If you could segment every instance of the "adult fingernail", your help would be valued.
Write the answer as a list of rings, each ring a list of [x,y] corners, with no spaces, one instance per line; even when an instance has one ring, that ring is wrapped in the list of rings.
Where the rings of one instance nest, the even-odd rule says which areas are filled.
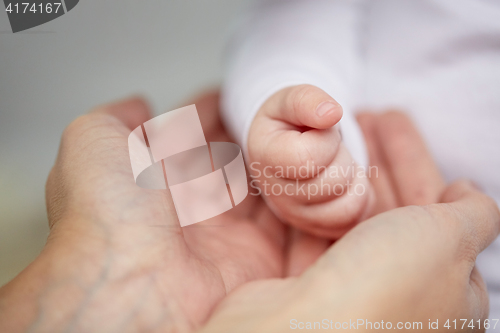
[[[329,102],[321,102],[316,109],[316,113],[319,117],[323,117],[324,116],[332,113],[340,107],[340,105],[335,103]]]

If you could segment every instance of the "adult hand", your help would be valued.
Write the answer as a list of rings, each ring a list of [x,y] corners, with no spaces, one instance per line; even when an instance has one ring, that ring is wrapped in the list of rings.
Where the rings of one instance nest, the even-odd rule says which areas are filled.
[[[189,331],[199,326],[227,292],[248,281],[281,276],[284,265],[283,248],[285,231],[259,199],[250,197],[237,208],[207,222],[180,229],[168,192],[139,189],[133,182],[128,159],[126,137],[131,130],[149,118],[146,106],[136,99],[103,107],[73,123],[65,133],[57,162],[47,184],[48,209],[51,231],[47,245],[40,256],[14,280],[0,290],[0,330],[12,332],[29,330],[56,332],[62,330],[91,331],[95,332],[115,330],[129,331]],[[209,140],[227,141],[217,116],[216,95],[197,102],[205,132]],[[327,259],[322,260],[299,279],[262,281],[263,285],[275,283],[276,289],[267,295],[275,295],[301,280],[307,275],[318,276],[314,271]],[[220,313],[224,322],[229,317],[222,311],[213,317],[207,329],[220,327]],[[301,305],[296,298],[285,298],[278,301]],[[227,302],[222,303],[222,309],[236,300],[233,295]],[[260,295],[250,295],[248,306],[255,305],[251,298]],[[290,254],[287,262],[296,262],[294,255]],[[241,310],[241,304],[236,304],[235,311]],[[335,287],[326,291],[335,292]]]
[[[55,332],[66,331],[89,332],[135,331],[188,332],[200,326],[206,319],[212,309],[225,295],[236,287],[251,280],[283,276],[283,262],[284,228],[270,212],[260,198],[250,196],[236,208],[210,220],[181,229],[168,191],[142,189],[135,184],[130,165],[127,140],[130,131],[150,118],[148,107],[141,99],[132,99],[101,107],[73,122],[64,132],[57,160],[47,182],[47,207],[51,231],[45,247],[39,257],[12,281],[0,289],[0,332]],[[210,94],[196,101],[203,127],[209,141],[229,141],[218,118],[218,94]]]
[[[400,151],[400,155],[383,161],[391,172],[387,182],[395,192],[393,204],[401,202],[417,204],[439,198],[442,203],[398,208],[378,215],[358,225],[337,242],[311,267],[298,277],[285,279],[262,280],[248,283],[234,291],[218,306],[207,324],[200,332],[285,332],[294,329],[309,327],[319,329],[333,328],[338,321],[343,329],[369,331],[380,327],[403,328],[409,322],[413,330],[429,330],[429,323],[438,320],[439,331],[484,331],[484,321],[488,313],[488,299],[485,286],[475,266],[475,257],[497,237],[500,227],[500,213],[495,201],[476,190],[469,182],[459,182],[447,188],[440,197],[438,193],[444,183],[416,131],[407,118],[397,113],[375,116],[379,129],[386,134],[378,137],[375,146],[386,145],[387,152]],[[467,325],[462,326],[460,319],[467,319]],[[443,327],[449,318],[450,329]],[[380,206],[388,206],[387,201],[382,201]],[[352,322],[361,326],[351,326]],[[458,325],[452,323],[456,318]]]

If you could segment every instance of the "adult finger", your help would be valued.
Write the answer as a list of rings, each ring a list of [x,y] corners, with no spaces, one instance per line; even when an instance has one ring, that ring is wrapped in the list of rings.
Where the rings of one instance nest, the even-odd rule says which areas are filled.
[[[207,141],[212,142],[216,141],[221,142],[233,141],[229,136],[220,118],[220,94],[218,90],[212,90],[214,91],[209,91],[201,95],[188,104],[195,104],[197,109],[201,124]]]
[[[446,212],[453,212],[452,219],[439,219],[446,223],[451,220],[451,226],[458,230],[461,234],[464,240],[463,244],[467,245],[466,251],[472,250],[470,258],[475,261],[476,256],[493,242],[500,232],[500,212],[497,204],[492,198],[481,192],[469,181],[458,181],[447,188],[441,198],[441,201],[449,204],[444,208],[448,208]],[[436,205],[437,208],[442,205]]]
[[[436,203],[445,187],[445,183],[422,137],[409,118],[401,112],[388,112],[379,116],[377,123],[377,131],[381,148],[400,202],[403,206],[412,205],[423,205]]]
[[[379,114],[364,112],[357,115],[357,120],[362,130],[364,136],[369,158],[369,170],[368,175],[374,190],[376,200],[376,204],[371,215],[375,215],[393,209],[400,206],[391,177],[389,173],[390,171],[385,160],[377,130],[378,119]]]
[[[285,273],[285,277],[294,276],[299,276],[325,252],[333,242],[331,240],[317,237],[294,228],[291,228],[289,241],[287,263]]]
[[[139,126],[149,118],[149,111],[144,101],[140,99],[134,98],[99,107],[90,113],[80,117],[71,123],[65,130],[62,137],[58,157],[47,181],[46,194],[49,219],[52,226],[68,211],[78,212],[82,207],[95,207],[92,213],[104,215],[121,216],[128,202],[147,196],[152,201],[159,201],[159,206],[164,207],[166,202],[168,207],[173,207],[168,196],[164,191],[145,190],[135,184],[131,168],[128,147],[128,136],[132,128]],[[84,215],[91,214],[90,209],[80,213]],[[107,190],[96,192],[95,188]],[[118,195],[114,199],[110,199],[114,195]],[[110,202],[104,206],[102,202]]]

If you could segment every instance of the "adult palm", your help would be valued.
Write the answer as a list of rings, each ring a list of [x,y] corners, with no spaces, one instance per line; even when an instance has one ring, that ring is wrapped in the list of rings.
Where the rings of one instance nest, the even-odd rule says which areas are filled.
[[[114,104],[103,106],[73,122],[64,132],[57,160],[47,182],[47,206],[51,230],[45,247],[39,257],[14,280],[0,290],[0,331],[66,331],[89,332],[138,331],[187,332],[197,328],[205,321],[212,309],[225,295],[236,287],[250,280],[283,276],[283,253],[285,229],[270,212],[260,197],[250,196],[236,208],[204,222],[181,229],[169,191],[141,189],[134,182],[128,153],[127,138],[130,131],[150,118],[148,107],[141,99],[131,99]],[[229,141],[218,117],[218,94],[208,94],[196,102],[204,130],[208,141]],[[23,316],[13,321],[11,316],[15,309],[23,309]]]

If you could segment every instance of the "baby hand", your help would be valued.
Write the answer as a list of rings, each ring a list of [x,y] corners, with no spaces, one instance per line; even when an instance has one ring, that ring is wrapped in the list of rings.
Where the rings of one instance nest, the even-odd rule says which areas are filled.
[[[331,97],[319,88],[307,84],[285,88],[276,93],[265,102],[255,117],[249,131],[248,142],[252,193],[260,192],[274,212],[284,221],[298,228],[321,237],[339,238],[361,220],[367,217],[374,198],[364,167],[358,166],[345,146],[337,124],[343,116],[342,107]]]

